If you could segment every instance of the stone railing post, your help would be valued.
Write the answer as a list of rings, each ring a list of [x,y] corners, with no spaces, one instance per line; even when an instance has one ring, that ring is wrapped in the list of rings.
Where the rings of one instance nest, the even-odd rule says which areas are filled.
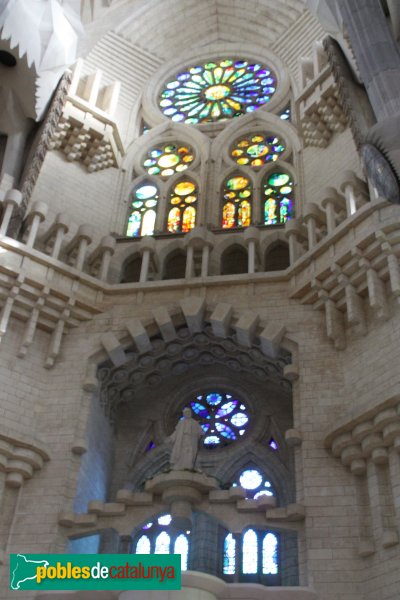
[[[244,236],[247,245],[248,251],[248,274],[255,274],[256,256],[256,243],[259,238],[259,231],[257,228],[250,226],[245,229]]]
[[[307,203],[304,208],[303,218],[307,226],[308,246],[309,250],[313,248],[318,242],[317,232],[317,228],[318,224],[325,224],[326,220],[323,211],[316,204],[312,203]]]
[[[339,213],[346,207],[346,203],[344,197],[337,193],[336,188],[328,187],[323,190],[322,194],[323,198],[321,204],[325,210],[326,214],[327,231],[328,235],[331,234],[338,225]]]
[[[48,206],[42,202],[38,202],[33,204],[29,213],[27,217],[27,222],[30,226],[29,233],[26,243],[27,247],[33,247],[36,239],[40,223],[44,221],[48,211]]]
[[[155,248],[155,239],[151,237],[147,236],[142,239],[140,243],[140,249],[142,256],[142,260],[139,281],[141,283],[145,283],[148,279],[149,269],[151,256],[154,252]]]
[[[11,189],[6,192],[5,197],[3,203],[4,211],[0,228],[0,235],[6,235],[8,227],[9,226],[14,208],[18,208],[22,201],[22,195],[20,191],[15,189]]]
[[[68,216],[63,213],[59,213],[56,217],[54,225],[55,236],[54,243],[51,254],[53,258],[57,259],[60,253],[63,240],[65,236],[68,232],[70,227],[70,220]]]
[[[290,219],[285,224],[285,235],[288,239],[289,247],[290,264],[296,262],[303,252],[301,246],[300,240],[305,238],[304,229],[302,225],[298,219]]]
[[[364,204],[369,201],[369,197],[367,185],[351,171],[345,171],[343,174],[340,189],[345,195],[347,216],[349,217],[353,214]]]

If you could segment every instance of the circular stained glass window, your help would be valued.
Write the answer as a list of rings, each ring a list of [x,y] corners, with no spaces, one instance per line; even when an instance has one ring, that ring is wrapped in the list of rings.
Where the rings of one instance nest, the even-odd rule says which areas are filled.
[[[199,421],[204,433],[203,443],[206,448],[214,448],[219,446],[223,446],[236,440],[245,434],[249,423],[249,416],[247,406],[242,401],[230,394],[221,392],[209,392],[198,396],[189,405],[194,414],[194,418]]]
[[[267,66],[248,61],[226,58],[224,59],[193,66],[178,74],[176,78],[167,82],[161,94],[159,103],[162,113],[176,122],[185,122],[191,124],[212,122],[232,118],[255,110],[269,101],[276,89],[276,77]]]
[[[254,168],[261,167],[269,162],[276,161],[285,149],[281,139],[274,135],[268,134],[257,134],[244,137],[236,141],[231,151],[231,156],[239,165],[246,166],[250,166]]]
[[[237,480],[234,485],[242,487],[246,492],[246,498],[256,499],[264,495],[269,496],[274,496],[274,492],[271,483],[259,469],[255,468],[247,468],[240,473]]]
[[[183,172],[190,166],[194,159],[194,153],[191,147],[177,143],[166,143],[153,148],[147,153],[143,161],[143,166],[150,175],[159,175],[162,177],[168,177],[176,173]]]

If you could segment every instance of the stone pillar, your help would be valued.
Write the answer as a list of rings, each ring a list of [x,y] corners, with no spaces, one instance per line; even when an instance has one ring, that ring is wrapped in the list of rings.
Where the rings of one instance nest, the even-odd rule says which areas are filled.
[[[92,238],[93,236],[91,228],[87,225],[81,225],[78,230],[77,234],[78,246],[78,252],[75,264],[75,269],[82,270],[85,258],[88,245],[92,242]]]
[[[209,265],[210,247],[208,243],[203,246],[202,253],[201,273],[201,277],[208,277]]]
[[[120,535],[119,540],[119,544],[118,553],[121,554],[130,554],[132,551],[132,543],[133,541],[131,535]]]
[[[185,276],[186,280],[193,277],[193,269],[194,265],[193,262],[193,258],[194,250],[193,245],[189,245],[187,248],[186,265]]]
[[[307,203],[304,208],[304,214],[303,218],[307,226],[308,248],[310,250],[318,243],[317,232],[317,223],[323,221],[325,215],[317,205],[313,203]]]
[[[116,245],[116,239],[110,236],[105,236],[101,239],[100,246],[100,251],[102,254],[100,267],[99,274],[99,279],[103,281],[107,279],[111,258],[114,253]]]
[[[300,239],[304,236],[304,232],[301,223],[297,219],[288,220],[285,224],[285,234],[288,239],[289,245],[290,264],[292,265],[302,254],[302,250],[300,244]]]
[[[259,231],[256,227],[250,226],[245,229],[244,236],[247,245],[248,251],[248,274],[252,274],[255,273],[256,268],[256,242],[258,242],[259,236]]]
[[[347,216],[350,217],[359,208],[369,200],[369,197],[367,189],[367,184],[356,176],[352,171],[345,171],[343,174],[340,189],[345,195]]]
[[[140,243],[140,251],[142,255],[142,260],[140,273],[139,280],[140,283],[145,283],[148,279],[151,255],[154,253],[155,247],[155,239],[150,236],[144,236]]]

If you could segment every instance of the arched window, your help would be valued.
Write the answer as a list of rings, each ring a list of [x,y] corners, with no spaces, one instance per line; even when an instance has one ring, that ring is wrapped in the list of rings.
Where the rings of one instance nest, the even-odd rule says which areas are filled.
[[[272,585],[280,585],[280,579],[279,550],[280,540],[278,534],[270,531],[262,531],[250,528],[243,532],[241,536],[237,536],[241,546],[240,561],[238,565],[238,551],[237,542],[232,533],[225,534],[223,548],[223,564],[222,569],[223,575],[229,581],[233,575],[237,575],[238,581],[252,581]]]
[[[192,124],[224,120],[238,116],[247,112],[252,112],[269,101],[276,88],[276,78],[266,66],[240,59],[225,58],[188,68],[166,83],[159,102],[163,114],[176,122],[184,122]]]
[[[186,263],[186,253],[182,250],[177,250],[170,253],[165,260],[164,267],[163,280],[175,279],[182,279],[185,277]]]
[[[233,244],[224,251],[221,257],[221,274],[226,275],[248,273],[248,254],[246,249],[241,246],[237,244]]]
[[[248,409],[244,403],[236,397],[228,393],[214,391],[198,395],[189,405],[200,424],[204,432],[203,445],[207,448],[214,448],[220,446],[225,445],[238,439],[245,434],[249,421]]]
[[[263,190],[263,202],[264,224],[270,225],[282,224],[293,217],[293,209],[294,187],[292,178],[287,172],[280,171],[268,174],[264,179],[262,188]]]
[[[284,270],[290,265],[289,254],[289,250],[288,245],[284,242],[278,242],[272,247],[268,248],[265,254],[265,271],[273,271]]]
[[[176,142],[172,143],[159,144],[148,151],[143,160],[143,166],[150,175],[157,175],[166,178],[176,173],[183,172],[190,166],[194,159],[194,153],[190,146]]]
[[[184,179],[174,184],[173,188],[169,196],[169,208],[167,224],[167,230],[172,233],[184,232],[185,233],[189,231],[195,226],[197,201],[197,187],[195,183],[188,179]]]
[[[153,235],[156,217],[156,209],[159,197],[158,189],[154,184],[144,183],[134,189],[130,197],[132,211],[128,219],[128,223],[126,235],[130,237],[136,237],[148,235]]]
[[[235,142],[231,150],[231,156],[240,166],[250,166],[256,169],[261,167],[270,162],[276,161],[285,149],[282,140],[274,134],[257,133],[248,135],[240,138]]]
[[[224,543],[223,573],[225,575],[234,575],[236,568],[236,541],[231,532],[225,536]]]
[[[246,227],[251,224],[251,211],[252,187],[249,178],[239,174],[229,177],[225,182],[223,188],[222,225],[222,228]]]
[[[170,527],[172,519],[170,514],[163,514],[154,520],[143,525],[137,535],[133,545],[134,552],[137,554],[148,554],[152,553],[159,554],[181,554],[181,564],[182,570],[187,570],[189,557],[189,531],[183,532]]]
[[[142,260],[141,256],[136,255],[130,258],[125,262],[123,266],[121,279],[121,283],[139,282],[141,269]]]
[[[257,535],[255,531],[249,528],[244,534],[242,540],[242,570],[243,574],[256,574],[258,571],[258,539]]]

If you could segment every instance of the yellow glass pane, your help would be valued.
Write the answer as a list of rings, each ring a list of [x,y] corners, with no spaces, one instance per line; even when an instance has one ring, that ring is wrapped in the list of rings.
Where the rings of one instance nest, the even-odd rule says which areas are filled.
[[[158,161],[158,165],[163,168],[170,168],[174,166],[179,163],[180,159],[178,155],[174,154],[165,154],[160,157]]]
[[[239,149],[234,149],[232,152],[232,156],[235,157],[239,157],[243,154],[243,150]]]
[[[170,202],[171,202],[171,204],[175,205],[180,203],[181,201],[182,200],[178,197],[176,196],[172,198]]]
[[[182,158],[182,160],[183,162],[188,163],[192,162],[194,158],[194,156],[190,154],[187,155]]]
[[[223,209],[222,224],[222,228],[231,228],[235,226],[235,206],[232,202],[228,202],[224,205]]]
[[[169,212],[168,219],[168,226],[167,224],[168,231],[173,232],[178,232],[180,227],[180,209],[176,207],[172,208]]]
[[[185,202],[189,204],[196,202],[197,198],[196,196],[192,195],[185,197]]]
[[[177,184],[174,189],[174,193],[180,196],[182,196],[190,194],[195,190],[195,186],[192,182],[186,181]]]
[[[144,214],[142,221],[141,234],[143,236],[148,235],[152,235],[154,231],[155,220],[156,218],[156,214],[155,210],[147,210]]]
[[[263,142],[264,138],[265,137],[258,135],[252,137],[252,142],[257,143]]]
[[[251,206],[249,202],[245,200],[240,203],[238,213],[238,225],[243,227],[247,227],[250,225],[251,219]]]
[[[241,165],[245,165],[249,163],[249,159],[245,157],[237,159],[237,163]]]
[[[249,141],[247,140],[242,140],[242,141],[238,143],[238,147],[241,148],[245,148],[249,146]]]
[[[226,184],[227,188],[231,190],[240,190],[244,188],[249,184],[249,180],[246,178],[242,176],[237,176],[229,179]]]
[[[165,169],[161,171],[161,176],[168,177],[166,176],[170,176],[174,174],[174,170],[172,169]]]

